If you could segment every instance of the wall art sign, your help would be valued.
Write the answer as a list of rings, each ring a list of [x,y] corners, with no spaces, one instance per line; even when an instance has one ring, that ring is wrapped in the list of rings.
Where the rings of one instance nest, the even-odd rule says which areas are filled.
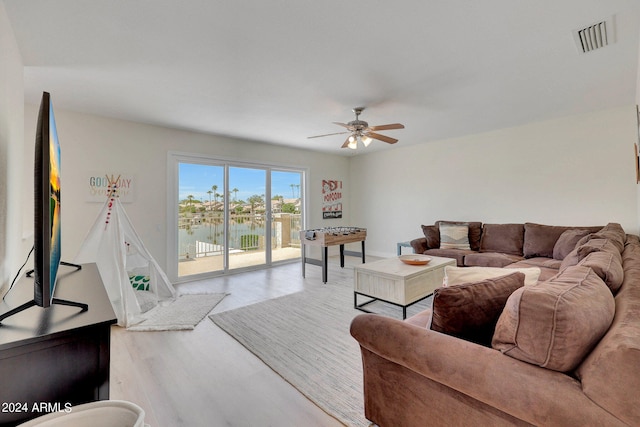
[[[134,201],[134,191],[136,179],[134,175],[123,174],[119,173],[111,173],[89,172],[86,179],[87,189],[85,201],[104,203],[108,196],[112,185],[116,185],[118,192],[118,196],[121,202],[126,203],[130,203]]]
[[[342,181],[338,180],[322,180],[322,211],[323,219],[327,219],[342,218],[342,210],[343,212],[342,201],[343,196],[342,189]]]

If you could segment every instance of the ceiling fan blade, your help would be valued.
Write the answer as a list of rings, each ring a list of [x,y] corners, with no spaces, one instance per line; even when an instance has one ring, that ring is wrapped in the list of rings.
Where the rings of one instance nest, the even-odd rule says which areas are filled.
[[[350,142],[350,137],[348,137],[345,141],[343,145],[342,144],[341,148],[347,148]]]
[[[351,125],[339,122],[332,122],[332,123],[346,128],[352,131],[354,130],[352,125],[351,127]]]
[[[375,131],[382,130],[403,129],[404,127],[405,126],[399,123],[394,123],[396,124],[388,124],[384,125],[370,126],[368,129]]]
[[[340,132],[336,133],[332,133],[320,135],[312,136],[307,137],[307,139],[309,139],[323,137],[335,135],[337,135],[350,133],[352,132]]]
[[[363,134],[369,137],[391,144],[395,144],[398,140],[393,138],[382,135],[372,132],[367,132]]]

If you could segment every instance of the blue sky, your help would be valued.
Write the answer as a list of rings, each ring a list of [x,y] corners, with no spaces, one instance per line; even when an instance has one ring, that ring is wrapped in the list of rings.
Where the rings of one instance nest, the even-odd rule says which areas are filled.
[[[186,163],[179,163],[179,199],[184,200],[191,194],[196,200],[209,201],[207,191],[212,189],[212,185],[217,185],[216,193],[222,194],[224,190],[224,168],[220,166],[201,165]],[[246,200],[254,194],[262,195],[266,193],[265,183],[266,170],[230,167],[229,176],[229,189],[237,188],[239,192],[231,194],[232,201],[235,196],[239,200]],[[272,196],[281,195],[286,198],[298,197],[300,190],[296,187],[291,189],[291,184],[299,185],[301,174],[297,172],[279,171],[272,171]]]

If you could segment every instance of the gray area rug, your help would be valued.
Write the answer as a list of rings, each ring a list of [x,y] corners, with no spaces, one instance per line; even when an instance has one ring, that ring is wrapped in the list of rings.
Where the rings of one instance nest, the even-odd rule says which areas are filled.
[[[166,306],[160,305],[144,313],[145,320],[126,329],[130,331],[154,331],[177,330],[192,330],[227,294],[223,293],[217,293],[215,294],[187,294],[179,295],[177,299]]]
[[[351,319],[362,312],[353,308],[353,282],[330,283],[313,285],[308,290],[233,310],[209,315],[210,319],[263,361],[281,376],[326,412],[348,426],[370,426],[364,416],[361,355],[358,344],[349,333]],[[400,319],[402,315],[401,308],[376,301],[368,307],[372,311]],[[408,308],[408,316],[431,306],[430,298]],[[358,302],[367,301],[364,297],[359,296]]]

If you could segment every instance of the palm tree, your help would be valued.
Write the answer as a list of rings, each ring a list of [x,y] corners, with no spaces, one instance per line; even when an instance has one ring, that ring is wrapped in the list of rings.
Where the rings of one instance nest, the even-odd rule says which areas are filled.
[[[213,185],[211,188],[213,192],[214,196],[214,200],[216,205],[217,205],[217,197],[220,195],[217,192],[218,187],[217,185]]]
[[[234,194],[234,203],[237,199],[237,194],[239,191],[239,189],[235,188],[234,188],[231,190]]]
[[[209,210],[212,210],[211,199],[213,192],[214,191],[211,190],[207,191],[207,194],[209,194],[209,199],[210,203],[209,206]]]
[[[255,210],[257,206],[262,204],[263,202],[264,204],[264,196],[257,195],[253,195],[249,197],[248,201],[250,205],[251,219],[251,230],[255,229],[255,223],[254,225],[255,217]]]
[[[213,240],[213,236],[211,230],[211,223],[213,220],[212,212],[211,197],[213,192],[214,191],[210,190],[206,192],[209,194],[209,212],[210,210],[209,216],[210,214],[209,221],[209,236],[208,236],[210,240]]]

